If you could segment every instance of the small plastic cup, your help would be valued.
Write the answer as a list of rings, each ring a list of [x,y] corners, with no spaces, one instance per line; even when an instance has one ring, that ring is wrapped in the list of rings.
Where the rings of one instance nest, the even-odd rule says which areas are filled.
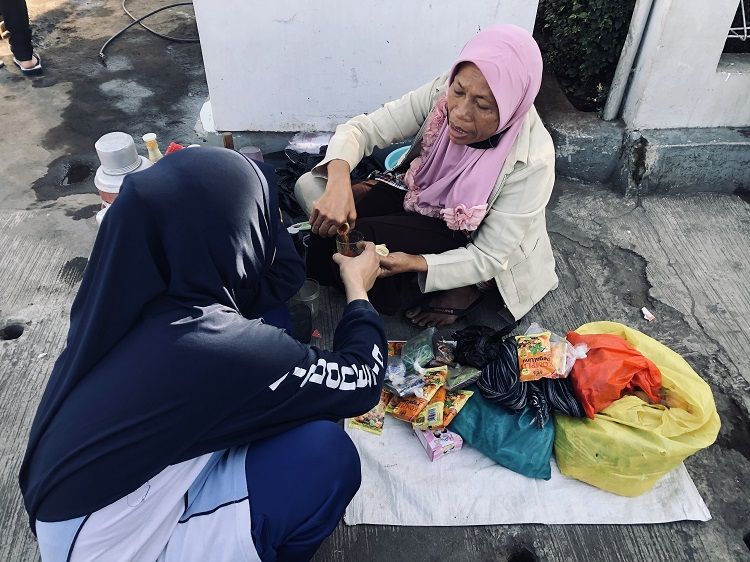
[[[304,304],[310,308],[311,317],[316,317],[319,305],[318,302],[320,291],[320,285],[316,280],[307,278],[300,289],[295,296],[293,300]]]
[[[263,155],[261,149],[255,146],[247,146],[239,149],[240,153],[250,159],[254,160],[258,162],[264,162]]]
[[[350,230],[344,235],[336,235],[336,248],[338,253],[348,257],[355,257],[361,254],[364,250],[364,237],[362,233],[356,230]]]

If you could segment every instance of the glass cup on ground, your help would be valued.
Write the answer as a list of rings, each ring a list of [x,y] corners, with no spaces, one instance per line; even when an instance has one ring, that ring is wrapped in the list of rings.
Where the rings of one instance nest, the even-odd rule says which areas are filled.
[[[317,314],[319,305],[318,302],[320,291],[320,285],[316,280],[307,278],[300,289],[294,297],[293,300],[306,305],[310,309],[311,317],[315,318]]]
[[[355,257],[361,254],[364,250],[364,237],[362,233],[356,230],[351,230],[343,234],[338,234],[336,237],[336,248],[338,253],[348,257]]]

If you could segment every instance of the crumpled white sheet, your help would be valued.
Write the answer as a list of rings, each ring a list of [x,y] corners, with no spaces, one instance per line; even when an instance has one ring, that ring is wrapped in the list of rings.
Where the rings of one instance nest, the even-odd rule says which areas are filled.
[[[682,520],[708,521],[711,515],[683,464],[661,479],[652,490],[639,497],[628,498],[609,493],[584,483],[561,475],[553,460],[551,481],[530,479],[504,468],[474,449],[465,445],[463,449],[431,463],[410,425],[387,416],[383,434],[378,436],[353,428],[345,427],[360,453],[362,468],[362,484],[360,490],[347,508],[344,519],[347,525],[376,524],[411,526],[452,526],[535,523],[552,524],[620,524],[657,523]]]

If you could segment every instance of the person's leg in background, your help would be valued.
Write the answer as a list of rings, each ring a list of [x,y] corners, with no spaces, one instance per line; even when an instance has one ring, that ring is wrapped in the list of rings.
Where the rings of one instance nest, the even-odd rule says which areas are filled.
[[[461,232],[450,230],[441,219],[403,211],[389,215],[363,218],[358,224],[358,228],[363,234],[365,239],[378,244],[385,244],[391,252],[403,252],[414,255],[440,253],[466,245],[467,239]],[[402,274],[378,279],[368,294],[373,306],[381,313],[391,315],[395,314],[401,306],[401,296],[403,292],[403,283],[416,274]]]
[[[258,554],[263,562],[280,561],[309,561],[320,545],[333,531],[343,515],[345,509],[359,488],[361,478],[359,457],[354,444],[339,425],[328,421],[314,421],[250,445],[246,458],[246,473],[252,522],[252,537]]]
[[[295,197],[305,214],[309,217],[312,210],[313,203],[322,196],[325,191],[327,181],[323,178],[314,177],[309,171],[300,177],[295,184],[294,191]]]
[[[33,51],[32,38],[27,6],[25,0],[0,0],[0,13],[5,23],[5,27],[10,34],[9,40],[14,59],[23,71],[41,71],[41,63]]]

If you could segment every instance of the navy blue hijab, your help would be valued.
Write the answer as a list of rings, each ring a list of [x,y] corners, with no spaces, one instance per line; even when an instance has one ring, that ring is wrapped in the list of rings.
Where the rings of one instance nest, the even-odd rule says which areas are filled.
[[[279,339],[258,321],[248,321],[288,300],[304,282],[304,268],[280,219],[274,177],[236,152],[215,148],[186,149],[166,157],[152,168],[126,177],[119,196],[102,223],[79,291],[72,306],[66,348],[55,364],[34,420],[19,479],[33,528],[35,519],[60,520],[114,501],[168,465],[253,438],[246,432],[213,442],[207,428],[243,405],[227,402],[226,411],[202,410],[194,405],[196,394],[205,394],[208,401],[215,386],[217,404],[241,378],[241,361],[231,362],[259,329],[265,338]],[[226,355],[226,378],[202,390],[213,361]],[[80,489],[90,490],[90,497],[81,497]]]

